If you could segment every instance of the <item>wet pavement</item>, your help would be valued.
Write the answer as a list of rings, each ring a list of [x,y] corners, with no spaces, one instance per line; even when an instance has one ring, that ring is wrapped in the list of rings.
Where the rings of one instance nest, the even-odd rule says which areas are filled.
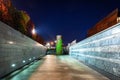
[[[69,56],[58,56],[52,55],[48,55],[43,58],[43,59],[33,63],[27,67],[26,67],[20,71],[16,72],[18,73],[14,75],[10,77],[11,76],[5,77],[7,78],[3,80],[8,80],[109,80],[109,79],[99,73],[88,67],[78,61],[74,59]]]

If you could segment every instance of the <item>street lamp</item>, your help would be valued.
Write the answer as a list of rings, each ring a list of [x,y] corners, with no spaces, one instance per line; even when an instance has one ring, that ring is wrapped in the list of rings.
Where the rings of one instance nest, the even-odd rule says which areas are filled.
[[[57,43],[57,40],[55,40],[54,43]]]
[[[52,41],[50,43],[52,47],[54,44],[54,42]]]
[[[49,48],[51,47],[49,46],[51,46],[49,42],[47,44],[46,42],[46,47]]]
[[[36,33],[36,31],[33,27],[32,32],[32,34],[35,35]]]
[[[36,39],[36,34],[37,36],[36,32],[37,31],[33,28],[31,32],[32,34],[32,38],[35,39]]]

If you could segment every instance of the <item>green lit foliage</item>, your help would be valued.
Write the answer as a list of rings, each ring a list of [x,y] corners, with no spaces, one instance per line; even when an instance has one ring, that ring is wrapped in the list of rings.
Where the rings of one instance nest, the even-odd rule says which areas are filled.
[[[57,55],[61,55],[62,53],[63,48],[62,45],[62,39],[59,39],[56,44],[56,53]]]

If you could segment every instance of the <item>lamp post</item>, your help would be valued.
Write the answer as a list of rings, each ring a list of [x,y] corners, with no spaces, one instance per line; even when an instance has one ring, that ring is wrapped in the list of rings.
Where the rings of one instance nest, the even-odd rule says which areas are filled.
[[[36,34],[36,31],[33,27],[32,32],[33,35]]]
[[[46,46],[49,50],[50,49],[50,45],[51,46],[49,42],[47,44],[46,42]]]
[[[31,32],[32,32],[32,36],[35,40],[36,38],[36,30],[33,28]]]

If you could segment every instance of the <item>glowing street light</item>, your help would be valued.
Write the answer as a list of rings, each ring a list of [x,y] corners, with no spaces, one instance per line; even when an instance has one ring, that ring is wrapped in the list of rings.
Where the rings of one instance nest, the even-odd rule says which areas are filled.
[[[47,44],[46,42],[46,46],[50,46],[50,45],[49,41]]]
[[[57,40],[55,40],[54,43],[57,43]]]
[[[36,39],[36,34],[37,36],[36,32],[37,31],[33,28],[31,32],[32,34],[32,38],[35,39]]]
[[[33,27],[32,32],[33,35],[36,34],[36,31]]]
[[[54,45],[54,41],[53,43],[51,40],[50,45]]]
[[[51,47],[49,46],[51,46],[49,42],[47,44],[46,42],[46,47],[49,48]]]

